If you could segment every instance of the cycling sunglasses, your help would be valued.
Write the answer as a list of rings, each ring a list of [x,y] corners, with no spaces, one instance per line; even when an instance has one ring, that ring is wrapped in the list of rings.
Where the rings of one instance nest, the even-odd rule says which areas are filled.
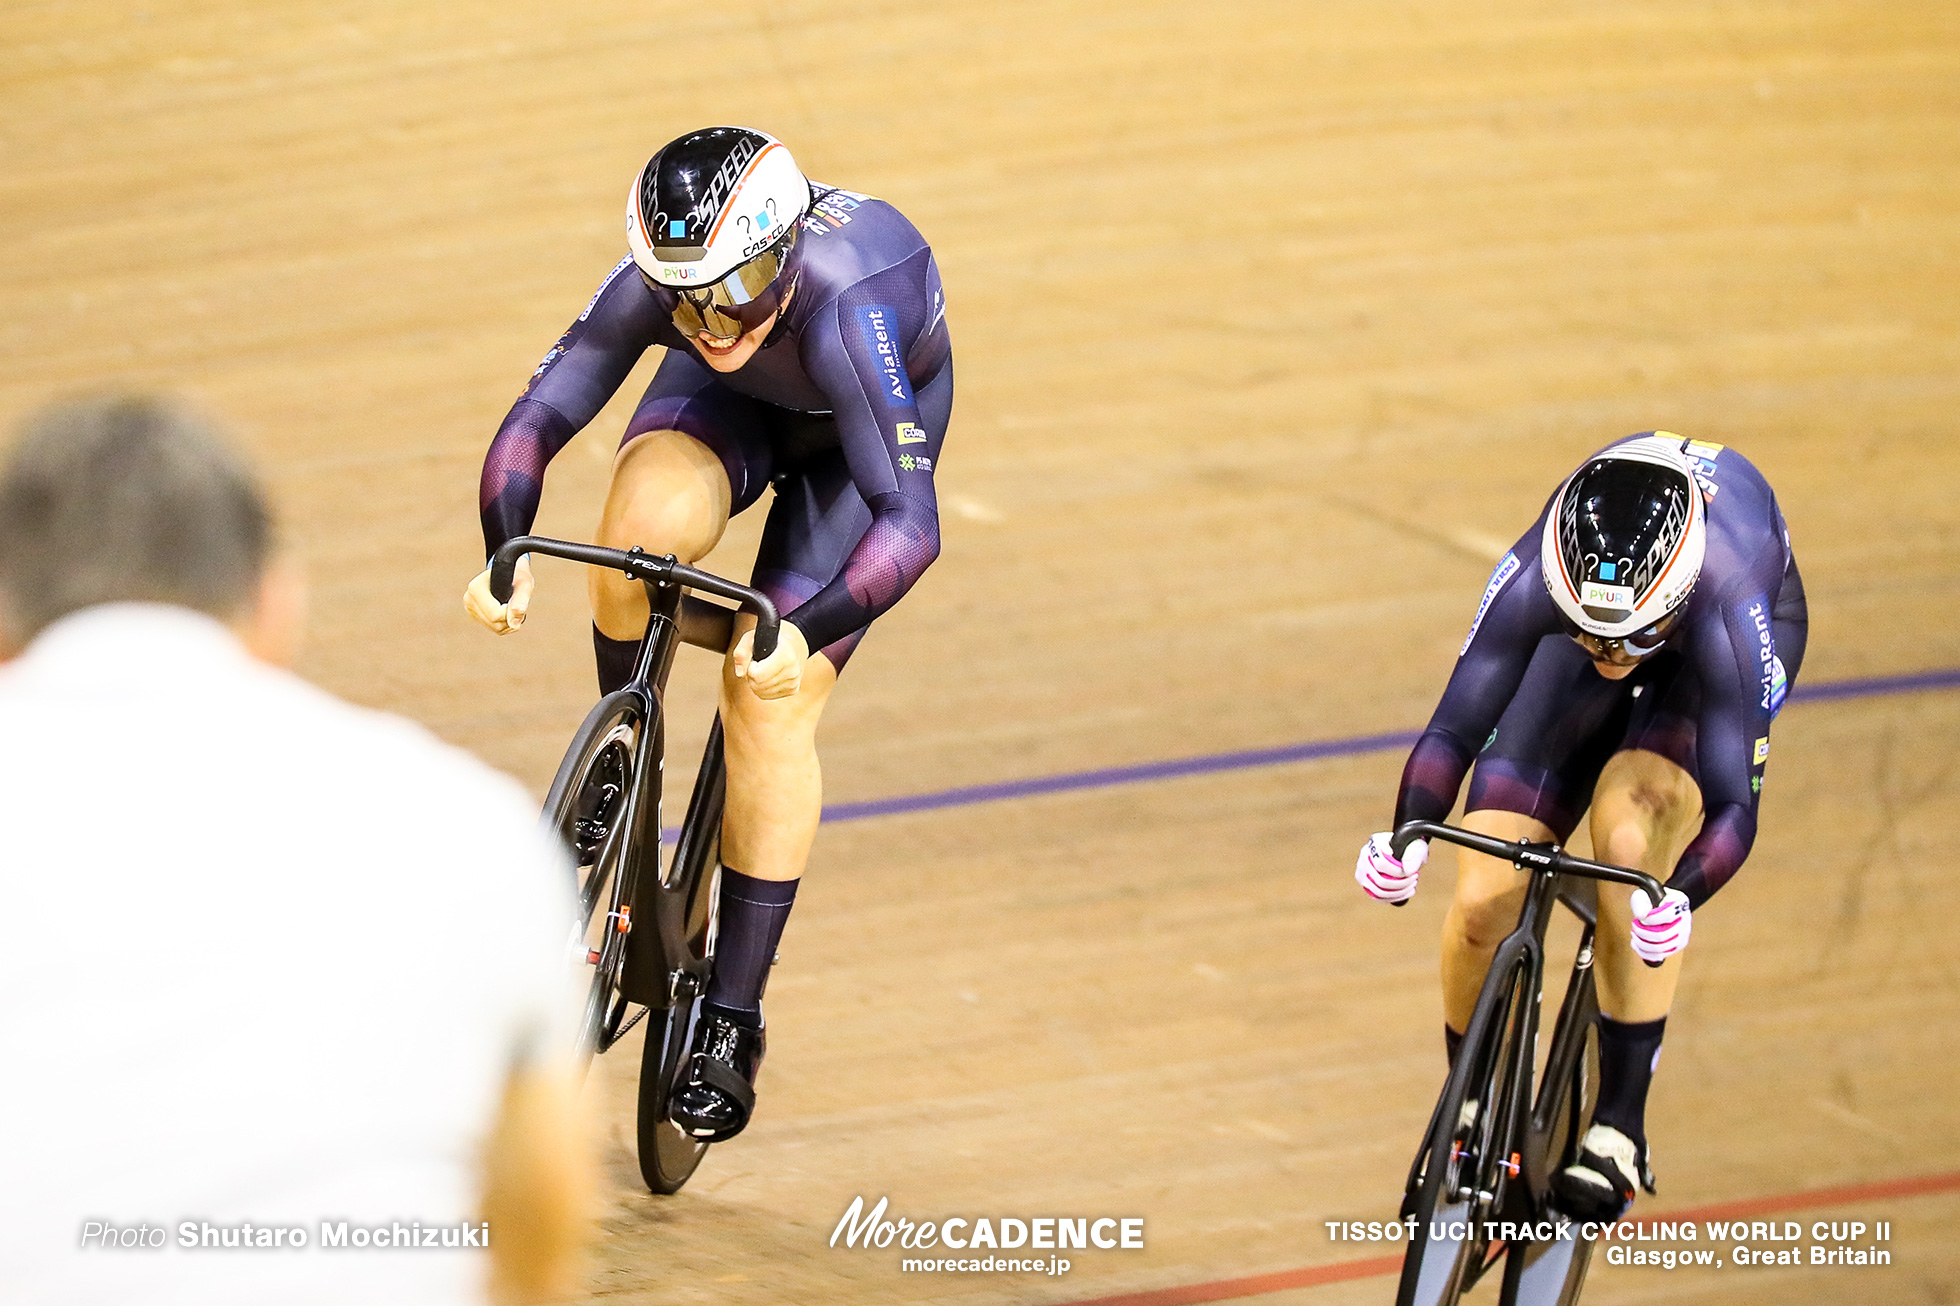
[[[1580,645],[1594,660],[1618,667],[1633,667],[1660,650],[1678,623],[1683,608],[1677,608],[1659,620],[1628,636],[1617,638],[1602,637],[1583,630],[1568,619],[1564,621],[1567,635]]]
[[[797,243],[797,229],[792,227],[789,235],[776,246],[736,268],[709,286],[685,288],[659,286],[641,272],[651,288],[677,297],[670,316],[677,329],[690,341],[703,331],[723,341],[732,341],[761,325],[786,302],[797,278],[783,275]]]

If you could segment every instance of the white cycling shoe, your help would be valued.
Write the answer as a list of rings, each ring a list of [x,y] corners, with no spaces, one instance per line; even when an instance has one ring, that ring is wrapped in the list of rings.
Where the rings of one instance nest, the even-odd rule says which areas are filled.
[[[1558,1209],[1580,1221],[1610,1222],[1619,1219],[1630,1208],[1636,1196],[1636,1183],[1650,1195],[1656,1192],[1654,1177],[1639,1147],[1626,1135],[1615,1127],[1594,1123],[1582,1139],[1579,1160],[1552,1178],[1551,1184]]]

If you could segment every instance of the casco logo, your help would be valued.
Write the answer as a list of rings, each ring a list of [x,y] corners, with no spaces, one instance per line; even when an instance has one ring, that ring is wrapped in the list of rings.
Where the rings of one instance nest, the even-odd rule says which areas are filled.
[[[737,234],[743,238],[742,257],[747,259],[763,251],[782,236],[783,228],[777,217],[777,201],[772,196],[764,200],[764,209],[752,215],[745,214],[736,216]]]

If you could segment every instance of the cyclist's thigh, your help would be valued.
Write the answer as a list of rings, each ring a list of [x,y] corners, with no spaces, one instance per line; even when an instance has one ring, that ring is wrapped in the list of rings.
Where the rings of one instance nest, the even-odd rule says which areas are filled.
[[[615,462],[607,509],[607,523],[631,516],[679,538],[672,540],[633,540],[652,551],[683,553],[679,544],[693,545],[696,559],[714,545],[728,518],[754,502],[768,483],[771,467],[766,405],[729,389],[706,367],[686,354],[669,350],[629,422]]]
[[[1702,795],[1693,774],[1668,757],[1640,747],[1617,752],[1605,767],[1595,791],[1589,822],[1595,855],[1602,860],[1649,871],[1664,879],[1700,826]]]
[[[1526,881],[1511,863],[1460,846],[1457,850],[1458,875],[1454,896],[1456,905],[1475,935],[1489,935],[1491,944],[1515,926]],[[1509,841],[1525,840],[1536,842],[1552,841],[1555,833],[1541,821],[1531,816],[1502,810],[1486,809],[1467,813],[1461,822],[1464,828]]]
[[[1568,839],[1591,800],[1601,768],[1620,745],[1634,695],[1631,680],[1611,681],[1599,675],[1576,643],[1554,635],[1541,641],[1511,702],[1478,757],[1466,797],[1466,813],[1509,812],[1539,822],[1559,843]]]
[[[786,613],[805,602],[838,577],[874,518],[852,479],[838,440],[834,420],[828,416],[776,412],[771,416],[777,472],[776,490],[757,557],[752,581]],[[938,460],[949,421],[953,394],[953,370],[950,362],[915,395],[926,437],[925,456]],[[862,629],[817,650],[839,673],[865,634]]]
[[[1631,704],[1625,732],[1596,785],[1590,821],[1595,855],[1604,860],[1647,870],[1664,878],[1697,828],[1701,811],[1697,750],[1702,701],[1700,678],[1683,657],[1665,654],[1658,658],[1641,696]]]
[[[781,610],[788,613],[811,598],[840,574],[851,552],[871,524],[872,514],[849,475],[841,450],[832,448],[807,456],[778,483],[757,556],[752,583],[771,597]],[[840,673],[865,632],[858,630],[817,651]]]

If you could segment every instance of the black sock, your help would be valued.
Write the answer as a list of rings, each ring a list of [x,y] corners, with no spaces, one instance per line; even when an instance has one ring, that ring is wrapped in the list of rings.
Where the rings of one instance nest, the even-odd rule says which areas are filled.
[[[609,694],[622,687],[632,679],[639,645],[639,640],[617,640],[604,635],[595,624],[593,628],[593,640],[601,695]]]
[[[723,866],[721,873],[714,971],[703,1004],[740,1023],[758,1027],[761,1021],[761,992],[801,881],[770,881],[748,876]]]
[[[1452,1068],[1465,1037],[1465,1033],[1456,1031],[1446,1023],[1444,1030],[1447,1062]]]
[[[1601,1062],[1599,1098],[1594,1117],[1596,1123],[1612,1126],[1631,1139],[1645,1156],[1644,1113],[1648,1092],[1664,1035],[1666,1016],[1649,1022],[1623,1023],[1601,1014],[1597,1024]]]

